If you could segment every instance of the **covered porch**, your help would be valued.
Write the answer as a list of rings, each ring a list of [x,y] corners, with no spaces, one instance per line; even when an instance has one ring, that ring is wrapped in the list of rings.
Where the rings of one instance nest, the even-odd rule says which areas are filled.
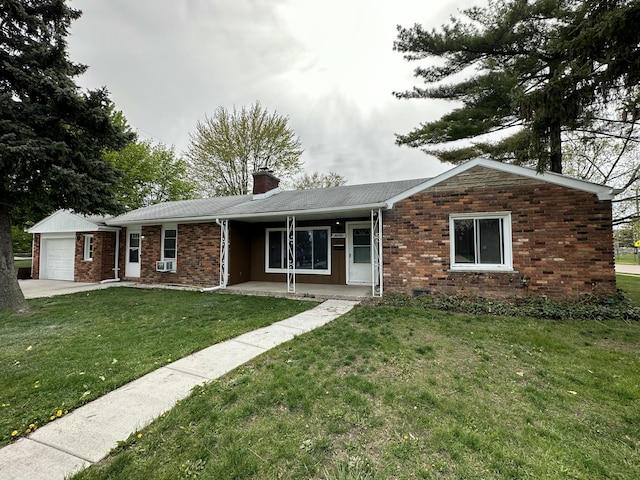
[[[284,293],[290,294],[324,296],[334,298],[361,298],[382,295],[382,214],[380,209],[350,210],[319,215],[313,214],[225,219],[217,220],[221,231],[220,252],[220,285],[227,288],[235,287],[260,292],[276,293],[284,289]]]
[[[360,300],[372,297],[372,287],[365,285],[343,285],[327,284],[297,283],[295,292],[289,292],[286,283],[282,282],[255,281],[246,282],[228,286],[221,291],[227,293],[247,295],[270,296],[316,299],[322,300],[327,299]]]

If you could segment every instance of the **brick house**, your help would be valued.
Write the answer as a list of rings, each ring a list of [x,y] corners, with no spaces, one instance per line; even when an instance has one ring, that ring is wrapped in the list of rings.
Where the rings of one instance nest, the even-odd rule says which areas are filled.
[[[91,220],[95,228],[78,220],[74,238],[73,275],[75,281],[116,281],[120,279],[153,284],[174,284],[216,288],[253,281],[280,282],[284,291],[295,292],[296,283],[347,285],[370,285],[373,296],[384,294],[462,293],[493,297],[543,295],[555,298],[574,298],[584,293],[612,293],[616,291],[610,202],[618,190],[552,173],[539,174],[527,168],[477,158],[433,178],[297,191],[280,191],[277,179],[266,170],[254,174],[254,194],[162,203],[109,218]],[[51,278],[51,241],[66,232],[56,231],[55,213],[29,230],[34,234],[34,278]]]

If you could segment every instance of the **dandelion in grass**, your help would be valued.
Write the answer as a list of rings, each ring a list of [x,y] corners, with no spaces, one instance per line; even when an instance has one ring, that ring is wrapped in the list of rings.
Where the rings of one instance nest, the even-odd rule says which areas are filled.
[[[19,434],[18,430],[15,430],[11,432],[11,436],[14,437],[18,435]]]

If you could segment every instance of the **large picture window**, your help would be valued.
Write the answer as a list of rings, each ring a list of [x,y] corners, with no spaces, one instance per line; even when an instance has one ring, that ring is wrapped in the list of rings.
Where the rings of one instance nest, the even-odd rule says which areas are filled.
[[[329,247],[330,229],[326,227],[304,227],[296,229],[295,269],[300,273],[323,274],[330,274],[330,251]],[[286,229],[267,229],[266,236],[266,273],[282,273],[287,271],[287,234]]]
[[[511,238],[511,219],[509,213],[489,213],[485,214],[477,214],[451,215],[450,220],[451,246],[451,269],[487,270],[502,269],[508,270],[512,269]]]

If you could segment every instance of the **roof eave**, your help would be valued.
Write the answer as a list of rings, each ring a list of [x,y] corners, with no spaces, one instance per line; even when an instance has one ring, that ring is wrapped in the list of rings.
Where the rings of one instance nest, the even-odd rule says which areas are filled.
[[[541,181],[596,194],[599,200],[612,200],[620,191],[609,186],[597,184],[551,172],[539,173],[532,169],[479,157],[469,161],[443,173],[389,199],[387,202],[390,209],[397,202],[445,181],[470,169],[479,166],[512,174],[536,179]]]
[[[276,217],[299,216],[313,216],[338,214],[364,212],[374,209],[386,209],[390,207],[387,202],[378,202],[376,203],[348,206],[328,208],[308,209],[284,211],[275,211],[255,213],[231,214],[226,214],[186,217],[159,217],[151,219],[145,219],[117,221],[110,220],[106,223],[111,226],[144,225],[155,225],[163,223],[202,223],[213,222],[217,220],[254,220],[267,219]]]

